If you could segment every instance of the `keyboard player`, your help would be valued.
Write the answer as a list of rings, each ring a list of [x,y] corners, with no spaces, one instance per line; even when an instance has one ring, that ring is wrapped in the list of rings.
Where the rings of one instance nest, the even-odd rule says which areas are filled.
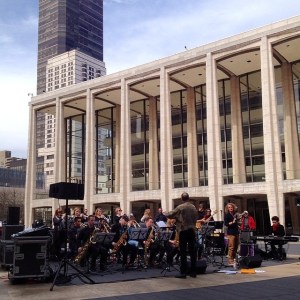
[[[275,239],[271,241],[270,242],[272,258],[273,259],[277,259],[281,261],[283,260],[283,249],[284,241],[282,240],[277,240]],[[284,226],[279,222],[279,218],[278,216],[274,216],[271,218],[272,224],[270,230],[270,234],[273,236],[280,237],[284,237],[285,235],[285,231]]]

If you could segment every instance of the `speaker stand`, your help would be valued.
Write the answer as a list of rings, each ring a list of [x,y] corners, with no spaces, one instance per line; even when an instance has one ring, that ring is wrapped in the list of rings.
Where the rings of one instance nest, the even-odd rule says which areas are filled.
[[[85,274],[69,261],[67,255],[67,242],[68,220],[68,199],[66,199],[66,208],[65,231],[64,252],[64,257],[60,262],[58,269],[56,272],[54,279],[50,288],[50,291],[53,291],[53,288],[55,284],[61,283],[65,283],[69,282],[74,278],[78,277],[83,283],[86,283],[95,284],[95,281],[94,281]],[[68,266],[72,268],[73,268],[73,270],[77,271],[77,273],[69,274],[68,276]],[[84,277],[88,281],[84,281],[82,277]],[[62,268],[63,270],[62,274],[61,272]]]

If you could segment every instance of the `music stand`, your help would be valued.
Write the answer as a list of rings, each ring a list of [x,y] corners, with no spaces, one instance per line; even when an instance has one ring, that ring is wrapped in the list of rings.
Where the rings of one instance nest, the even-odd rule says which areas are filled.
[[[169,242],[174,232],[172,231],[161,231],[159,235],[157,236],[157,240],[163,242]],[[167,272],[171,272],[171,263],[170,265],[167,261],[166,263],[166,266],[161,272],[165,277],[166,273]],[[173,266],[174,270],[177,270],[178,272],[178,269]]]
[[[216,230],[217,229],[223,230],[224,222],[225,221],[212,221],[208,222],[209,227],[210,226],[214,226]]]
[[[131,228],[131,229],[128,234],[129,234],[129,240],[138,240],[136,241],[141,242],[145,240],[146,240],[147,235],[148,231],[148,228]],[[138,268],[143,269],[144,269],[141,262],[141,258],[139,254],[138,255]],[[144,247],[143,248],[144,250]]]
[[[148,231],[148,228],[132,228],[129,233],[129,239],[134,240],[142,241],[146,239]]]
[[[101,245],[106,248],[111,246],[115,235],[116,233],[99,232],[97,233],[96,233],[93,239],[93,242]],[[112,271],[110,270],[109,271],[112,275]]]
[[[96,233],[94,237],[93,242],[98,243],[105,246],[111,246],[112,243],[115,235],[115,233],[111,233],[99,232],[101,233]]]
[[[78,277],[82,282],[87,283],[89,283],[85,281],[79,276],[81,276],[88,280],[90,284],[95,284],[95,281],[94,281],[85,274],[69,261],[67,255],[67,242],[68,222],[68,214],[67,216],[68,210],[68,199],[66,199],[66,209],[65,228],[64,227],[65,231],[64,239],[65,237],[64,244],[64,256],[60,263],[55,275],[54,279],[50,288],[50,291],[52,291],[54,286],[57,282],[58,277],[60,274],[60,278],[63,278],[62,282],[66,283],[72,280],[72,278]],[[71,267],[72,268],[76,271],[79,273],[67,275],[68,271],[67,266]],[[63,268],[63,272],[62,274],[60,273]]]

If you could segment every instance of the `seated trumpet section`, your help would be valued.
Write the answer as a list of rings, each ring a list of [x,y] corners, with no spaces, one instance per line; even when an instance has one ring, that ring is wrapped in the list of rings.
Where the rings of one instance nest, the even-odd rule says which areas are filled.
[[[81,217],[75,217],[67,233],[69,249],[69,255],[72,261],[79,266],[86,268],[88,272],[99,272],[107,270],[113,264],[121,264],[123,270],[133,268],[142,268],[159,267],[165,265],[172,266],[175,257],[178,262],[178,247],[179,241],[174,220],[168,219],[166,223],[161,221],[159,226],[155,224],[152,217],[145,218],[144,223],[138,223],[133,216],[129,218],[126,214],[119,217],[117,223],[110,226],[106,219],[100,218],[97,223],[94,215],[89,215],[84,225]]]

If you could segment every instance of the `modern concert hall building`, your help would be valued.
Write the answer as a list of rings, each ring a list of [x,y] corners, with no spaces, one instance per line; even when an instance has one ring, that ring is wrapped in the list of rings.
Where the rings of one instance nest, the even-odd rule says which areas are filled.
[[[289,233],[300,234],[300,51],[300,16],[289,19],[176,54],[159,60],[33,97],[30,103],[29,145],[25,205],[25,223],[28,227],[35,220],[37,211],[51,217],[58,205],[65,206],[65,200],[49,198],[49,185],[42,191],[37,188],[37,162],[36,135],[37,113],[52,114],[55,118],[55,149],[54,176],[55,182],[84,182],[84,200],[69,200],[70,206],[86,207],[91,214],[99,205],[109,214],[113,213],[115,207],[120,206],[126,214],[133,213],[138,219],[147,206],[155,212],[160,205],[167,212],[180,202],[180,194],[186,190],[197,205],[203,203],[218,212],[214,218],[222,221],[225,204],[233,201],[238,207],[239,212],[246,210],[256,218],[258,234],[267,234],[271,217],[277,214]]]

